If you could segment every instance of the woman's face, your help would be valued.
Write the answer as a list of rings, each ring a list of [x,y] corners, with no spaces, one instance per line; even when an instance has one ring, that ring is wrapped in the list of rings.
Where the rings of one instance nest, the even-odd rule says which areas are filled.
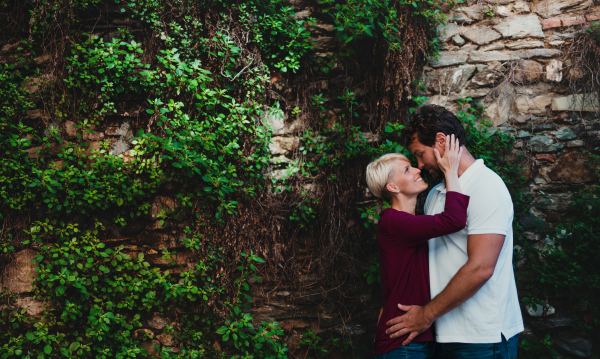
[[[399,192],[407,196],[417,195],[428,188],[428,184],[420,177],[421,170],[417,168],[412,167],[408,161],[402,160],[396,160],[394,164],[394,170],[390,181],[387,186],[388,190],[393,193]]]

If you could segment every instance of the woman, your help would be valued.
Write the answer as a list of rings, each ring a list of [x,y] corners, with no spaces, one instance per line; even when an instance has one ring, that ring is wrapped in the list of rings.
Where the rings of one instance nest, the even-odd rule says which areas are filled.
[[[405,156],[395,153],[382,156],[367,167],[367,181],[369,188],[376,196],[384,199],[391,203],[391,208],[385,209],[381,214],[377,229],[377,239],[380,257],[381,282],[384,305],[380,313],[376,337],[376,359],[414,358],[419,359],[432,358],[434,349],[434,337],[431,328],[418,336],[408,345],[402,346],[408,335],[392,339],[385,333],[387,321],[405,313],[398,308],[398,304],[409,305],[424,305],[430,302],[427,240],[456,232],[465,227],[469,197],[461,194],[457,173],[462,152],[459,142],[453,136],[446,136],[445,152],[443,159],[438,151],[434,150],[439,167],[445,175],[447,193],[444,212],[433,216],[415,215],[417,195],[429,187],[420,176],[420,170],[412,167],[409,161]]]

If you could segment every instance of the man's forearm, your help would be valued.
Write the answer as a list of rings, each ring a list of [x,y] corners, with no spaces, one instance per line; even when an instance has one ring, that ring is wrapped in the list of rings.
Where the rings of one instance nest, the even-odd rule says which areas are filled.
[[[468,261],[457,273],[451,280],[443,291],[438,294],[431,302],[424,306],[425,317],[432,322],[453,309],[457,307],[475,294],[487,281],[493,273],[493,267],[491,271],[477,264]]]

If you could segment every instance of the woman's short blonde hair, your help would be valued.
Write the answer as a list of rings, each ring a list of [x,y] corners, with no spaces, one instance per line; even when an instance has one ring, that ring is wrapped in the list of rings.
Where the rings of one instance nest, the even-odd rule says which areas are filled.
[[[388,201],[392,199],[391,193],[387,190],[386,186],[389,182],[389,178],[394,168],[394,160],[402,160],[410,162],[407,157],[399,153],[389,153],[380,157],[368,165],[366,171],[366,178],[367,184],[371,192],[377,197],[382,198]]]

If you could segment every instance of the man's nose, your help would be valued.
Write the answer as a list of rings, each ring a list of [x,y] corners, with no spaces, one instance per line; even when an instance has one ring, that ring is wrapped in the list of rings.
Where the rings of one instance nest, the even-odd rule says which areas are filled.
[[[424,163],[419,159],[418,160],[418,168],[421,169],[424,167]]]

